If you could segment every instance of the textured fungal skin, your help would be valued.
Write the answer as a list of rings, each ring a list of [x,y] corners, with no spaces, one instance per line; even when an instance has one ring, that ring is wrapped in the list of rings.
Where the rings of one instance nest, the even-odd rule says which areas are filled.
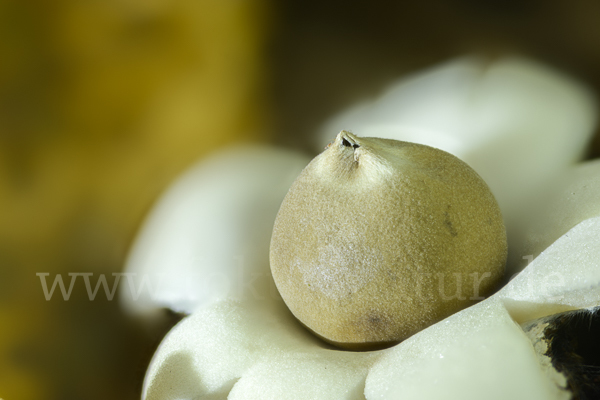
[[[355,349],[381,347],[401,340],[490,294],[503,274],[507,253],[505,228],[496,200],[483,180],[468,165],[448,153],[423,145],[378,138],[360,138],[343,130],[324,152],[311,161],[293,184],[281,206],[274,226],[270,255],[271,268],[278,290],[295,317],[321,337],[337,346]]]

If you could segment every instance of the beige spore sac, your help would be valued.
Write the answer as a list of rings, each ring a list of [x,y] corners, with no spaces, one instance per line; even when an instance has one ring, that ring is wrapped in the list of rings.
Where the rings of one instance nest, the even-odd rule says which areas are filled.
[[[280,208],[273,230],[270,254],[271,268],[276,285],[288,307],[302,323],[323,339],[338,346],[353,349],[371,349],[394,344],[489,295],[495,288],[503,274],[507,251],[505,227],[497,202],[485,182],[468,165],[449,153],[424,145],[379,138],[362,138],[343,130],[331,145],[305,168],[290,189]]]

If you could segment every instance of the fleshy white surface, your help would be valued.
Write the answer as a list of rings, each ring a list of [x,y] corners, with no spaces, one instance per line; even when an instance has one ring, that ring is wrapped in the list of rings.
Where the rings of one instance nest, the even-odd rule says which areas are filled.
[[[127,283],[120,286],[125,307],[139,314],[163,307],[168,307],[179,312],[190,312],[197,306],[226,298],[259,298],[279,296],[272,281],[268,261],[271,232],[278,208],[292,183],[309,161],[304,155],[272,147],[244,146],[221,151],[195,165],[169,189],[152,211],[133,247],[126,266],[126,273],[131,274]]]
[[[365,392],[367,399],[462,399],[538,399],[542,400],[568,398],[544,375],[530,342],[521,329],[511,318],[499,300],[494,298],[458,313],[412,337],[386,352],[371,370],[367,379]]]
[[[589,218],[600,216],[600,159],[579,164],[569,169],[554,179],[545,200],[536,212],[532,214],[531,221],[524,225],[525,229],[520,236],[511,255],[511,263],[517,263],[526,264],[526,260],[535,258],[545,249],[570,229],[579,223]]]
[[[568,398],[542,370],[530,342],[515,321],[532,319],[570,308],[584,308],[600,304],[600,272],[597,261],[600,257],[600,217],[582,222],[558,240],[497,294],[422,331],[396,346],[379,352],[347,352],[331,350],[300,326],[281,301],[240,302],[224,301],[197,311],[174,328],[164,341],[153,359],[145,381],[144,398],[148,400],[163,399],[223,398],[238,399],[361,399],[363,386],[366,400],[439,398],[450,399],[488,398],[497,399],[563,399]]]
[[[364,399],[364,392],[365,376],[370,365],[375,358],[373,354],[353,354],[335,350],[323,351],[317,351],[313,348],[310,352],[302,353],[282,349],[285,353],[275,361],[271,359],[265,360],[255,365],[237,382],[228,396],[228,400],[257,399],[265,400],[296,399],[324,399],[357,400]]]
[[[497,198],[506,221],[510,245],[515,233],[523,228],[522,222],[532,206],[537,206],[537,193],[575,161],[580,159],[596,124],[595,101],[591,94],[576,82],[551,69],[524,59],[509,58],[491,62],[476,58],[463,58],[401,80],[372,103],[363,103],[333,118],[324,125],[318,144],[319,148],[331,141],[337,132],[346,129],[360,136],[380,137],[426,144],[450,152],[469,164],[484,178]]]
[[[299,324],[281,301],[247,301],[242,303],[229,300],[214,304],[198,311],[175,327],[162,343],[151,364],[146,377],[143,398],[150,400],[210,398],[215,399],[225,399],[230,391],[229,399],[352,399],[361,398],[367,369],[377,355],[366,353],[350,353],[327,349],[322,343]]]
[[[568,309],[589,308],[600,304],[600,217],[596,217],[581,222],[562,236],[558,240],[545,250],[524,270],[496,295],[501,297],[514,318],[521,322],[564,311]]]

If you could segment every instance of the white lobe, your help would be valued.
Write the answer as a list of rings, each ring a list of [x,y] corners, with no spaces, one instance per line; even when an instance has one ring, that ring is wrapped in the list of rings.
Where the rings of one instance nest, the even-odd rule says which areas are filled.
[[[121,284],[123,302],[126,308],[137,313],[147,313],[165,306],[179,312],[190,312],[196,307],[226,298],[253,299],[278,297],[269,268],[269,246],[273,224],[280,204],[292,183],[309,160],[298,153],[270,147],[246,146],[226,150],[198,163],[182,176],[161,198],[146,221],[129,255],[126,270],[133,285]],[[142,287],[144,280],[152,286]]]

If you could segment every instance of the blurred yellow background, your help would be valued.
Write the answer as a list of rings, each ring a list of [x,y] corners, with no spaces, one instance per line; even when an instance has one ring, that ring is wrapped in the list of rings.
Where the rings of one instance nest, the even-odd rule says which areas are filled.
[[[49,285],[57,273],[77,272],[94,272],[93,283],[100,273],[120,272],[127,248],[145,212],[170,181],[197,157],[233,141],[256,139],[264,135],[264,103],[260,83],[263,79],[262,52],[267,21],[262,1],[59,1],[0,2],[0,225],[0,397],[7,399],[93,399],[138,398],[148,350],[148,337],[120,313],[117,301],[109,302],[101,295],[91,303],[83,290],[75,290],[67,303],[59,294],[46,302],[36,273],[49,272]]]
[[[0,399],[138,399],[145,368],[166,327],[151,332],[122,313],[117,301],[108,301],[101,295],[91,303],[83,287],[76,286],[69,302],[58,296],[46,302],[37,273],[48,272],[50,284],[57,273],[88,272],[109,274],[121,271],[128,247],[147,209],[170,181],[195,160],[220,146],[239,141],[271,141],[307,150],[310,146],[305,138],[325,117],[364,96],[374,95],[397,76],[467,52],[499,53],[512,52],[532,56],[564,69],[585,80],[597,93],[600,82],[600,6],[597,2],[432,0],[428,2],[381,2],[365,4],[337,0],[324,4],[315,0],[276,3],[265,0],[146,0],[34,1],[0,0]]]

